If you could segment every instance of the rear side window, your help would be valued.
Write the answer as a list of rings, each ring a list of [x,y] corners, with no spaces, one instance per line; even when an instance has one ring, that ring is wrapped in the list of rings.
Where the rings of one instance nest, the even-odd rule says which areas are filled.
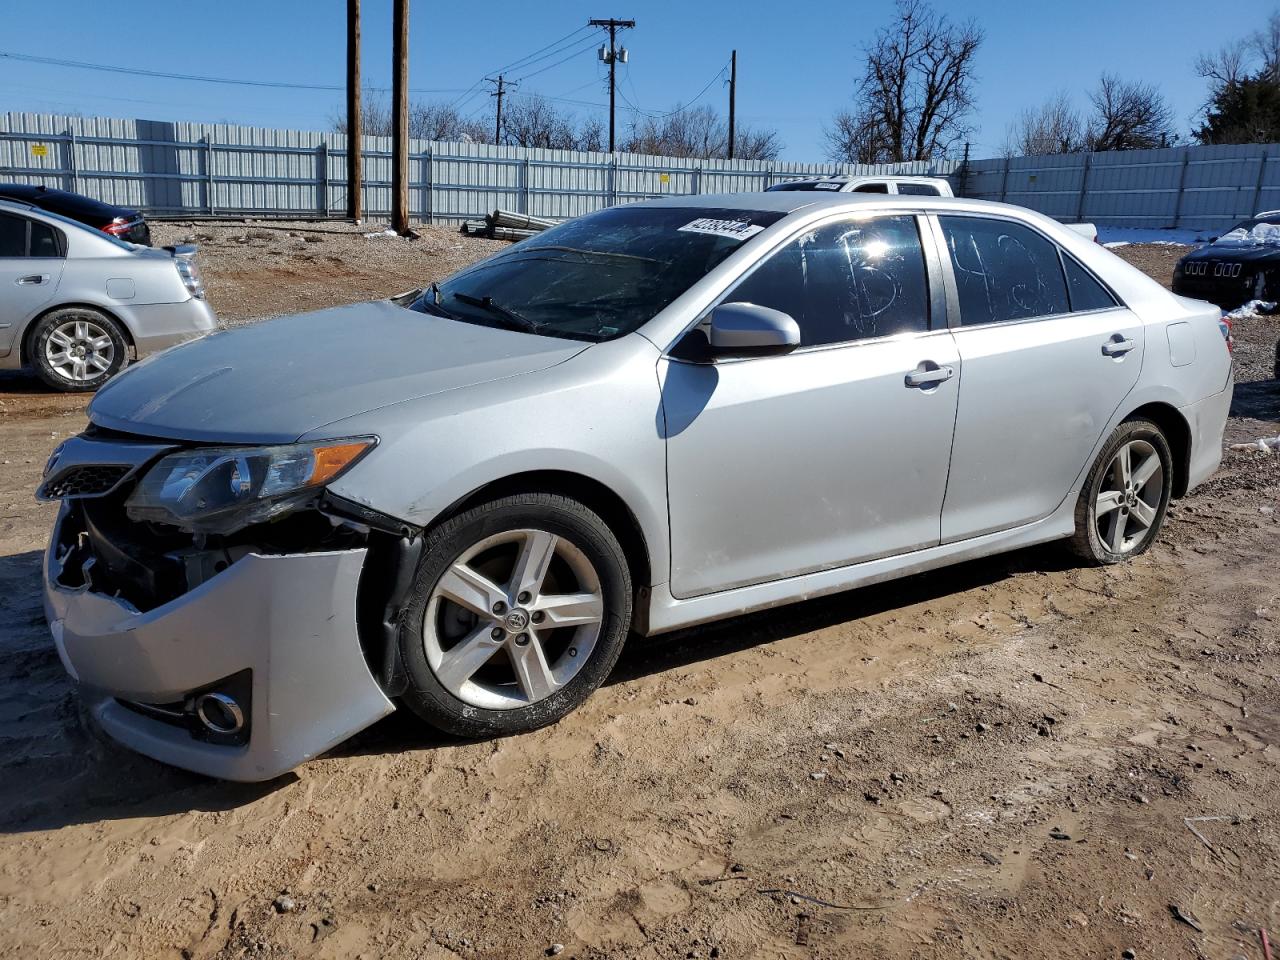
[[[911,195],[938,196],[939,192],[937,188],[932,185],[916,183],[898,183],[898,195]]]
[[[885,194],[889,193],[887,183],[869,183],[856,186],[851,192]]]
[[[32,221],[30,229],[29,248],[29,256],[34,257],[54,258],[62,256],[60,240],[56,230],[47,224]]]
[[[958,291],[962,325],[973,325],[1005,322],[1066,313],[1070,310],[1067,287],[1057,246],[1031,229],[1009,221],[987,218],[943,216],[939,218],[953,265]]]
[[[1069,290],[1070,305],[1073,312],[1108,309],[1119,305],[1111,293],[1104,287],[1072,257],[1064,253],[1063,259]]]
[[[26,255],[26,219],[4,214],[0,214],[0,257],[22,257]]]
[[[808,232],[771,256],[726,298],[732,302],[747,302],[780,310],[794,317],[801,330],[801,346],[832,344],[928,329],[928,293],[925,262],[916,220],[911,215],[831,223]]]

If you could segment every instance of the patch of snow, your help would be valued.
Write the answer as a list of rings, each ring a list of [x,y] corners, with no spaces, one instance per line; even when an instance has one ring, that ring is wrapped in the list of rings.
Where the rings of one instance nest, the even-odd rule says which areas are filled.
[[[1252,300],[1225,314],[1227,320],[1235,320],[1260,315],[1270,315],[1276,313],[1279,305],[1275,302]]]
[[[1229,450],[1245,452],[1247,451],[1260,452],[1269,454],[1274,450],[1280,450],[1280,436],[1275,437],[1270,437],[1260,438],[1254,442],[1231,444]]]
[[[1099,225],[1098,230],[1100,242],[1109,248],[1123,247],[1132,244],[1191,245],[1208,242],[1213,234],[1202,230],[1186,229],[1156,229],[1120,227]]]

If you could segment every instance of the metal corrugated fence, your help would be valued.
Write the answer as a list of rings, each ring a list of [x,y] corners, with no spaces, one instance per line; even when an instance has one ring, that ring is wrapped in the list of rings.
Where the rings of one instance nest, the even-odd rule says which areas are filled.
[[[977,160],[965,166],[956,161],[874,165],[685,159],[413,140],[410,145],[410,203],[414,218],[425,222],[454,221],[481,216],[498,206],[550,218],[567,218],[619,202],[674,194],[754,191],[792,177],[831,174],[911,173],[949,176],[959,194],[1020,204],[1066,221],[1083,220],[1119,226],[1219,230],[1260,209],[1280,207],[1280,144],[1185,148]],[[159,216],[340,217],[346,206],[346,136],[341,134],[206,124],[10,113],[0,116],[0,177],[68,189]],[[365,136],[364,210],[373,217],[390,211],[391,139]]]

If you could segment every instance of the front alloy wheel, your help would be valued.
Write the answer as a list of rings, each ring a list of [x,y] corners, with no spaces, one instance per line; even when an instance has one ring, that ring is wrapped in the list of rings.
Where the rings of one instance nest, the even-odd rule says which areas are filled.
[[[468,510],[428,533],[419,570],[399,621],[399,650],[409,685],[404,702],[431,725],[460,736],[502,735],[535,728],[559,719],[583,702],[609,674],[625,640],[631,613],[631,582],[624,554],[611,530],[592,510],[574,500],[544,492],[511,496]]]

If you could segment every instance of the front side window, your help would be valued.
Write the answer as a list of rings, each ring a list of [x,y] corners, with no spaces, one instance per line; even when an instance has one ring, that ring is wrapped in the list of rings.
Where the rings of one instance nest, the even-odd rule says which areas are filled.
[[[1013,222],[991,218],[943,216],[939,218],[954,269],[962,324],[971,325],[1005,322],[1066,313],[1070,310],[1066,283],[1057,246],[1034,230]]]
[[[835,222],[814,228],[773,254],[724,299],[731,302],[747,302],[779,310],[793,317],[801,330],[801,346],[832,344],[929,329],[928,291],[925,261],[915,216],[899,216]]]
[[[748,240],[785,216],[785,212],[679,206],[659,207],[621,205],[569,221],[511,246],[505,251],[460,272],[422,294],[409,308],[481,325],[511,328],[541,335],[595,341],[612,339],[637,330]]]

